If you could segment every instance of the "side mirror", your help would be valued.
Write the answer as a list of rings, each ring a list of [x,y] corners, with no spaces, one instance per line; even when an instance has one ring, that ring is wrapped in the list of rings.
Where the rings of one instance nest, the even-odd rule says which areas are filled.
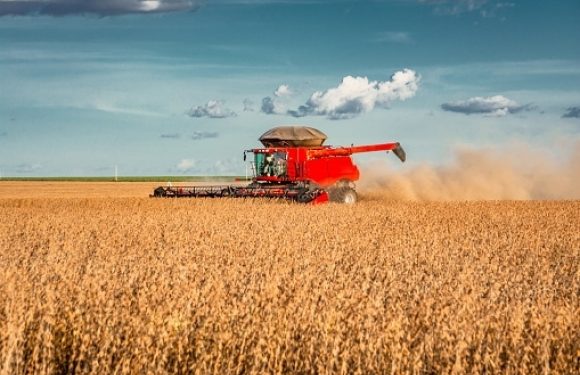
[[[247,158],[246,151],[244,151],[243,156],[243,161],[245,162]]]

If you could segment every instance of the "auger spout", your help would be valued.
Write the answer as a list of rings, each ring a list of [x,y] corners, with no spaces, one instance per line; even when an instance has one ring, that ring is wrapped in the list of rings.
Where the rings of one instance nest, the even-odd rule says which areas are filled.
[[[389,143],[345,147],[313,149],[309,150],[308,154],[311,159],[338,156],[349,156],[356,153],[360,153],[380,151],[392,151],[403,163],[406,159],[406,154],[399,142],[393,142]]]

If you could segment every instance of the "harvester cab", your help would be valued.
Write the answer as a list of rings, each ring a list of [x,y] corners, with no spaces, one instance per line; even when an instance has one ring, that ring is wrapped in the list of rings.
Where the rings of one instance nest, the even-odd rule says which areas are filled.
[[[283,198],[303,203],[322,203],[328,201],[347,203],[355,203],[357,199],[355,183],[360,177],[359,169],[353,162],[351,154],[376,151],[392,151],[403,163],[406,158],[403,148],[397,142],[359,146],[341,147],[323,146],[327,135],[314,128],[302,126],[284,126],[271,129],[259,137],[264,147],[244,151],[244,161],[247,161],[247,153],[253,153],[251,167],[253,175],[252,182],[246,186],[200,186],[158,187],[152,196],[189,197],[256,197]]]
[[[274,180],[285,180],[287,176],[287,152],[280,150],[260,149],[248,150],[254,154],[254,161],[252,164],[252,170],[255,178],[258,179],[273,180],[268,177],[275,177]]]

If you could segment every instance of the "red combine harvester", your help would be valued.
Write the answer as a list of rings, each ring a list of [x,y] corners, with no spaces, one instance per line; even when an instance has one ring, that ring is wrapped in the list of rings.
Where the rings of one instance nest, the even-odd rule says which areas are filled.
[[[369,145],[342,147],[322,146],[327,136],[315,128],[300,126],[283,126],[274,128],[263,134],[260,139],[264,147],[244,151],[244,161],[247,153],[252,153],[254,157],[252,165],[253,177],[252,182],[245,186],[228,185],[212,186],[160,186],[154,190],[153,197],[254,197],[283,198],[303,203],[321,203],[329,201],[351,204],[358,200],[354,182],[358,180],[360,175],[358,167],[353,163],[351,154],[376,151],[392,151],[404,163],[406,156],[404,151],[398,142]]]

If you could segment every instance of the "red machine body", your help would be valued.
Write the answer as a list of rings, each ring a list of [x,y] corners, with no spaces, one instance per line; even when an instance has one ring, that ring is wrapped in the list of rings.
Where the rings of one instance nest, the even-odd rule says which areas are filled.
[[[347,203],[355,203],[357,199],[354,182],[359,179],[360,173],[351,156],[356,153],[379,151],[393,152],[402,162],[407,158],[404,151],[398,142],[346,147],[321,146],[326,135],[312,128],[305,128],[309,131],[316,131],[315,137],[324,136],[313,140],[279,139],[275,138],[262,140],[265,146],[277,146],[273,147],[256,148],[244,151],[244,161],[248,152],[253,154],[252,168],[254,177],[248,186],[169,186],[156,188],[152,196],[159,197],[254,197],[283,198],[303,203],[322,203],[328,201]],[[304,131],[305,127],[284,127],[284,131]],[[308,142],[317,143],[313,145]]]
[[[401,153],[402,149],[399,143],[382,143],[384,144],[367,145],[335,148],[330,146],[315,147],[258,148],[246,151],[254,153],[255,157],[256,182],[271,183],[282,183],[302,181],[314,183],[322,187],[329,187],[341,181],[348,181],[353,182],[358,180],[360,176],[359,168],[353,163],[351,154],[376,151],[389,151],[396,150]],[[278,170],[274,169],[274,173],[264,173],[263,164],[257,155],[276,155],[275,162],[279,164]]]

